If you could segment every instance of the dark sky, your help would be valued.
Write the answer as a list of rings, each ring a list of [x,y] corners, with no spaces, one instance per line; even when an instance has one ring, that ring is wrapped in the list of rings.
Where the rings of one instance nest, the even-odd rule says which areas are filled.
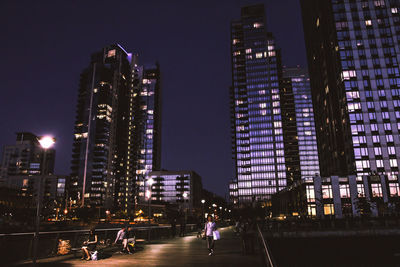
[[[162,141],[162,167],[170,170],[193,169],[203,177],[203,187],[223,196],[228,192],[228,181],[234,176],[234,167],[231,158],[231,147],[229,117],[229,100],[228,89],[231,83],[230,48],[230,20],[240,17],[240,6],[256,3],[264,3],[266,7],[268,29],[276,35],[278,45],[282,48],[283,64],[290,66],[306,64],[299,0],[270,0],[266,1],[234,0],[189,0],[83,1],[25,1],[1,0],[0,5],[0,50],[2,55],[0,59],[0,145],[11,144],[15,142],[15,131],[30,131],[38,135],[51,134],[57,138],[56,174],[69,174],[76,101],[80,71],[89,63],[90,54],[111,43],[120,43],[127,51],[139,53],[141,63],[152,63],[159,60],[162,73],[163,106]]]

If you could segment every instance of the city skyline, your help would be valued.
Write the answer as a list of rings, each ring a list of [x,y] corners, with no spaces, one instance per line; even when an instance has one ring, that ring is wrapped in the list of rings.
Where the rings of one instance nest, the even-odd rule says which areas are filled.
[[[0,145],[12,144],[16,131],[30,131],[39,134],[53,134],[57,139],[56,173],[69,174],[69,162],[71,150],[77,86],[79,81],[79,71],[87,65],[87,58],[94,50],[112,43],[120,43],[129,51],[140,54],[140,63],[149,63],[159,60],[163,70],[163,140],[162,169],[193,169],[203,177],[204,187],[223,195],[227,193],[227,184],[234,174],[230,147],[228,89],[230,83],[229,50],[229,22],[239,15],[241,6],[262,2],[258,1],[223,1],[216,3],[210,3],[193,5],[182,4],[175,11],[161,3],[152,9],[147,3],[140,7],[149,12],[144,20],[144,16],[128,20],[121,16],[109,15],[113,18],[110,23],[94,19],[91,25],[85,26],[94,17],[88,12],[89,8],[104,9],[104,5],[83,4],[79,10],[74,10],[74,6],[66,4],[60,9],[50,4],[39,10],[32,3],[25,3],[25,7],[22,11],[16,3],[2,3],[2,10],[8,10],[7,15],[2,18],[9,26],[2,34],[9,37],[1,46],[3,51],[9,51],[3,60],[2,73],[9,78],[3,85],[3,91],[7,91],[7,97],[2,97],[1,102],[2,113],[8,117],[0,120],[3,131],[0,137]],[[298,1],[276,1],[266,4],[267,21],[279,44],[286,53],[283,57],[283,62],[288,65],[305,65],[305,53]],[[284,33],[297,26],[295,33],[299,42],[296,51]],[[134,29],[138,24],[142,27],[137,36],[128,38],[128,28]],[[22,76],[16,76],[16,62],[24,62],[21,67]],[[182,14],[187,23],[181,24],[181,19],[175,19],[177,14]],[[277,15],[282,12],[289,15],[289,21]],[[151,44],[155,40],[169,40],[162,44]],[[66,24],[72,12],[75,20]],[[285,10],[288,3],[294,6],[293,10]],[[193,62],[198,62],[191,68],[184,67]],[[167,29],[175,29],[167,35],[163,33]],[[159,19],[160,11],[168,10]],[[207,109],[200,108],[207,100]],[[53,25],[47,25],[46,21],[52,19]],[[87,36],[88,29],[92,32],[92,36]],[[60,66],[54,67],[59,61],[63,62]],[[22,21],[34,21],[26,25]],[[181,32],[185,32],[189,36],[181,36]],[[14,35],[20,32],[20,38]],[[40,62],[41,68],[35,67]],[[29,13],[23,10],[34,10]]]

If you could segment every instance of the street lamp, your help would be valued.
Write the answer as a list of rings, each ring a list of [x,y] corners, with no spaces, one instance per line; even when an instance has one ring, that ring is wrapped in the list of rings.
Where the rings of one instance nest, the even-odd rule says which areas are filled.
[[[202,206],[202,222],[203,222],[205,218],[204,209],[205,200],[203,199],[201,200]]]
[[[34,267],[36,265],[37,253],[39,237],[40,217],[41,206],[42,190],[42,185],[44,176],[46,173],[46,159],[47,155],[46,154],[48,149],[52,147],[55,143],[55,138],[54,138],[50,136],[42,136],[38,141],[43,151],[43,156],[41,170],[41,175],[39,178],[39,184],[37,192],[37,199],[36,220],[36,228],[34,237],[33,258],[33,263]]]
[[[151,207],[150,203],[151,199],[151,188],[154,181],[152,178],[149,178],[147,181],[148,189],[146,191],[145,196],[147,197],[148,201],[148,223],[149,227],[148,232],[148,241],[150,241],[150,229],[151,211]]]

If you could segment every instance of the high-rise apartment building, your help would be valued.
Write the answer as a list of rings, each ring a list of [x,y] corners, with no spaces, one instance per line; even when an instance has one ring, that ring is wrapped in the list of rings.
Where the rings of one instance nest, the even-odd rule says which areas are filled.
[[[39,143],[39,137],[29,132],[17,132],[16,143],[13,145],[8,145],[4,146],[2,159],[0,167],[0,184],[6,185],[9,176],[23,176],[42,175],[42,171],[46,175],[54,173],[55,155],[55,149],[48,149],[46,156],[45,167],[43,170],[43,150]]]
[[[144,66],[141,72],[140,87],[137,101],[138,111],[136,124],[138,133],[139,143],[137,174],[140,175],[145,175],[152,171],[160,170],[161,166],[161,103],[160,70],[159,65],[157,64],[153,66]]]
[[[127,176],[129,181],[132,181],[128,191],[130,192],[130,202],[131,206],[127,205],[129,210],[139,203],[139,196],[144,196],[144,181],[148,173],[152,171],[160,170],[161,166],[161,98],[160,71],[159,64],[142,66],[138,64],[137,58],[133,58],[131,66],[132,76],[131,100],[130,109],[129,135],[128,148],[129,147]]]
[[[111,45],[92,55],[90,65],[82,72],[80,81],[76,121],[74,131],[74,137],[71,173],[70,195],[74,204],[95,207],[104,207],[108,208],[124,206],[128,200],[125,196],[127,180],[126,175],[126,168],[128,151],[130,90],[131,84],[131,70],[130,65],[132,56],[125,51],[120,45]]]
[[[272,195],[287,186],[281,111],[279,78],[281,72],[279,52],[276,47],[274,37],[266,28],[264,5],[255,5],[242,8],[241,13],[241,18],[232,22],[231,29],[232,85],[230,89],[231,101],[231,115],[233,143],[233,152],[236,168],[236,179],[231,183],[231,187],[236,189],[237,194],[236,201],[240,203],[246,203],[254,201],[269,202]]]
[[[96,207],[119,210],[130,212],[137,203],[141,185],[146,174],[151,171],[160,169],[161,131],[161,106],[160,75],[159,66],[144,67],[138,64],[138,55],[126,52],[120,45],[111,45],[98,52],[93,54],[90,66],[84,70],[81,77],[74,137],[70,194],[75,204]]]
[[[399,173],[400,145],[400,74],[399,70],[400,50],[399,40],[400,32],[400,2],[392,0],[367,1],[363,0],[302,0],[301,3],[314,110],[320,163],[321,177],[334,175],[343,176],[354,174],[360,179],[364,175],[372,173],[387,174],[389,180],[396,180]]]
[[[317,143],[315,130],[314,115],[312,103],[310,83],[307,70],[298,67],[296,68],[284,68],[281,80],[281,98],[282,120],[285,159],[287,170],[287,176],[288,184],[292,184],[293,182],[319,175],[319,167]]]

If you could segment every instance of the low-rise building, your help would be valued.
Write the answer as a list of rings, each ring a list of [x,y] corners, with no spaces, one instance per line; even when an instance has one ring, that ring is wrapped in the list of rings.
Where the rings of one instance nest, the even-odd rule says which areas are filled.
[[[397,212],[400,207],[400,191],[399,186],[400,182],[400,178],[395,179],[390,179],[385,175],[371,175],[358,178],[354,175],[344,177],[332,176],[323,178],[316,176],[311,179],[304,179],[281,191],[273,196],[272,204],[274,216],[290,216],[313,217],[320,218],[329,217],[340,218],[364,215],[369,216],[380,216]]]
[[[42,179],[42,191],[44,201],[52,200],[56,200],[60,202],[64,201],[65,193],[65,185],[68,177],[61,175],[47,175],[43,176],[39,175],[34,176],[10,176],[7,181],[6,187],[21,191],[21,194],[25,196],[36,196],[39,188],[40,183],[40,179]]]
[[[200,207],[201,205],[202,183],[201,178],[195,171],[153,171],[148,174],[144,184],[146,192],[150,191],[152,203],[164,203],[175,204],[179,206],[179,208],[187,210],[190,212],[195,208]],[[143,196],[142,200],[147,201]],[[151,180],[151,184],[148,182]]]

